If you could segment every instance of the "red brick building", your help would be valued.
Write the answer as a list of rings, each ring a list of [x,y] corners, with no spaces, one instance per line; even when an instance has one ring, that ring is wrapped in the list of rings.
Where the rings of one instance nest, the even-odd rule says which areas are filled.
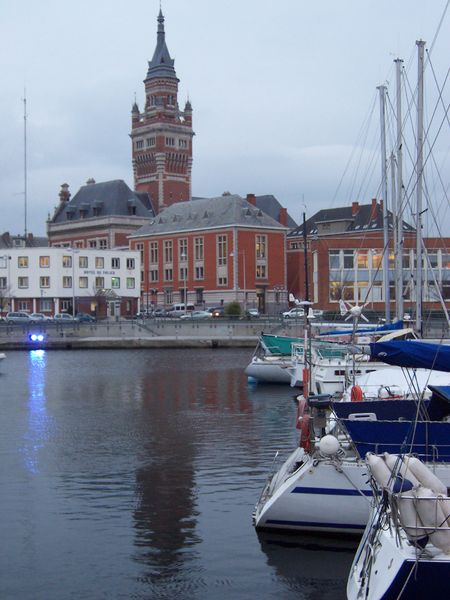
[[[246,200],[236,195],[227,194],[217,198],[201,199],[175,204],[169,207],[139,231],[130,236],[130,249],[141,251],[141,263],[143,267],[141,275],[143,304],[166,306],[186,301],[199,307],[219,305],[238,300],[243,308],[256,307],[264,313],[278,313],[287,303],[285,247],[287,229],[286,224],[287,214],[284,208],[280,212],[281,224],[256,206],[256,197],[250,194]]]
[[[309,291],[309,299],[323,310],[338,311],[339,298],[355,303],[370,302],[370,307],[378,311],[384,311],[383,272],[383,206],[374,199],[371,204],[361,205],[357,202],[348,207],[322,210],[306,221],[307,255]],[[450,239],[424,238],[428,258],[424,258],[424,274],[423,297],[428,308],[439,308],[438,295],[434,281],[434,276],[444,298],[450,300],[450,282],[449,278],[450,256],[447,251]],[[298,298],[305,298],[304,236],[302,224],[287,234],[287,256],[288,290]],[[403,294],[404,310],[410,313],[415,303],[415,261],[416,233],[414,228],[403,221],[404,238],[402,262],[403,270]],[[395,305],[394,274],[394,257],[391,243],[389,258],[389,274],[391,306]],[[388,211],[389,232],[393,230],[393,215]]]
[[[137,103],[133,105],[131,138],[135,191],[148,193],[156,213],[176,202],[191,200],[192,140],[194,134],[192,127],[192,106],[188,100],[185,105],[184,112],[180,111],[178,103],[178,80],[174,67],[174,60],[171,58],[165,42],[164,18],[160,9],[158,20],[157,45],[152,59],[149,63],[147,75],[144,81],[145,89],[145,103],[144,112],[140,112]]]

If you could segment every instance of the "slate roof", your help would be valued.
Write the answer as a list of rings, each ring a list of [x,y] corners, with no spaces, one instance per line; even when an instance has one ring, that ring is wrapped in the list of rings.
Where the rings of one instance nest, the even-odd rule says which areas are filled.
[[[25,247],[29,248],[36,247],[48,247],[49,245],[47,237],[41,236],[34,236],[33,234],[29,234],[25,237],[22,235],[10,235],[8,231],[0,235],[0,249],[13,248],[11,249],[23,247],[23,241],[25,241]]]
[[[164,21],[164,17],[160,8],[160,11],[157,20],[158,20],[157,43],[152,59],[148,64],[148,70],[146,79],[161,78],[168,78],[177,79],[176,73],[174,67],[174,61],[170,56],[165,40]]]
[[[114,180],[105,182],[88,184],[81,187],[71,200],[59,206],[50,222],[56,223],[62,223],[80,220],[80,209],[84,212],[83,220],[94,217],[99,218],[107,216],[131,216],[153,218],[154,214],[148,194],[144,193],[137,193],[131,190],[123,180]],[[130,211],[130,207],[135,207],[135,215]]]
[[[272,229],[287,230],[284,226],[258,208],[254,206],[238,195],[226,195],[218,197],[199,199],[173,204],[155,217],[150,223],[145,225],[130,236],[131,238],[158,234],[197,230],[203,230],[209,228],[232,226],[268,228]]]
[[[307,235],[314,235],[318,233],[318,224],[329,222],[345,221],[347,225],[342,233],[330,233],[331,236],[342,235],[346,233],[362,233],[379,230],[383,230],[383,219],[382,210],[379,204],[377,206],[377,215],[372,219],[373,209],[373,204],[359,205],[357,214],[352,216],[352,206],[341,207],[321,210],[307,220],[305,224],[306,226]],[[303,223],[288,233],[288,237],[298,237],[303,235]],[[416,229],[403,220],[403,228],[405,232],[415,232]],[[388,225],[389,229],[393,229],[393,216],[391,211],[388,211]]]
[[[282,206],[275,196],[271,195],[263,195],[261,196],[256,196],[256,206],[268,215],[277,220],[279,216]],[[287,226],[290,228],[296,228],[297,224],[292,217],[288,213],[287,218]]]

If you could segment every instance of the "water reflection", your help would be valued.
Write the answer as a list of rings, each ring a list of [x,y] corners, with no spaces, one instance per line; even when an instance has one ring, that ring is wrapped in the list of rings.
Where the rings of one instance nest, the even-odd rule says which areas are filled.
[[[289,591],[298,591],[299,597],[305,600],[332,600],[345,597],[347,578],[358,543],[356,538],[335,537],[307,534],[281,534],[273,532],[258,532],[257,536],[268,565],[275,569],[277,575]]]
[[[39,470],[38,457],[40,449],[44,446],[48,430],[48,418],[46,408],[45,386],[46,364],[46,351],[39,349],[29,351],[28,389],[29,387],[28,406],[28,428],[24,438],[24,443],[22,449],[25,464],[28,470],[33,474],[37,474]]]

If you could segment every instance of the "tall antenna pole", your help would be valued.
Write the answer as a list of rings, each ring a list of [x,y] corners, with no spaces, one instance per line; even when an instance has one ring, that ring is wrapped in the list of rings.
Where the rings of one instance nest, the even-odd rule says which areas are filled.
[[[380,98],[381,154],[382,189],[383,207],[383,243],[384,247],[383,260],[383,281],[385,304],[385,314],[386,322],[390,322],[390,298],[389,275],[389,257],[388,234],[388,221],[387,198],[387,179],[386,156],[385,114],[385,104],[386,86],[382,85],[378,87]]]
[[[424,97],[423,82],[424,60],[424,50],[425,42],[419,39],[416,43],[418,50],[418,90],[417,113],[417,147],[416,170],[417,179],[416,196],[416,264],[416,329],[422,335],[422,280],[423,276],[422,253],[422,197],[423,175],[423,111]]]
[[[26,95],[26,89],[24,89],[24,97],[23,101],[24,105],[24,236],[26,240],[27,234],[27,126]]]
[[[397,233],[396,237],[395,260],[396,286],[395,284],[396,304],[396,315],[399,320],[403,318],[404,311],[403,296],[403,206],[404,208],[403,197],[402,152],[402,115],[401,92],[401,71],[403,62],[400,58],[395,60],[396,68],[396,109],[397,131],[396,151],[397,165],[396,211],[394,211],[394,229]]]

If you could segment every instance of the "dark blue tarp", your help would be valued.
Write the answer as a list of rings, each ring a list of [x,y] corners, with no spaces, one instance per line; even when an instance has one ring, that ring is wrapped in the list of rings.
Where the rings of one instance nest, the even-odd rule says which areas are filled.
[[[376,359],[388,364],[408,368],[422,368],[450,372],[450,346],[416,341],[410,341],[395,340],[391,341],[370,343],[371,358]]]
[[[355,334],[373,334],[400,330],[404,328],[404,321],[398,321],[396,322],[382,325],[356,329]],[[347,329],[323,332],[318,335],[322,336],[341,335],[352,335],[353,333],[352,327]]]

